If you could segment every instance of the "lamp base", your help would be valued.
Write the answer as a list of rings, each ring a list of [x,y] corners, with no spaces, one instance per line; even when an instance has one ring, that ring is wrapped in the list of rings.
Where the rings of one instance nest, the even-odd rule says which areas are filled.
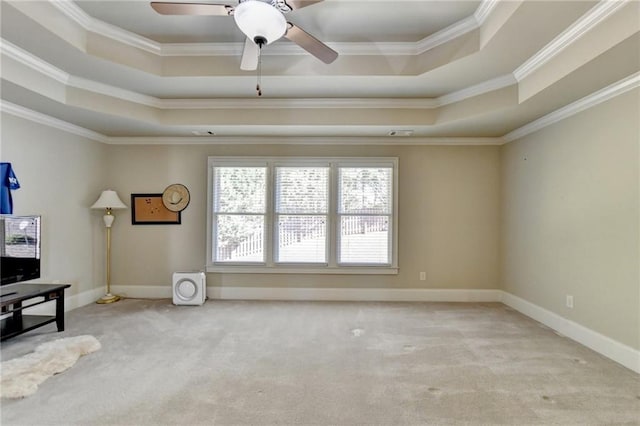
[[[107,304],[116,302],[120,300],[121,300],[121,296],[113,295],[109,293],[108,293],[96,301],[97,304]]]

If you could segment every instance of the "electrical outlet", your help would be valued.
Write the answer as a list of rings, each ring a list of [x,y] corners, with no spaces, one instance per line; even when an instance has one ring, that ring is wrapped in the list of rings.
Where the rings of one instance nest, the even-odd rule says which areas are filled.
[[[566,307],[569,308],[573,308],[574,306],[574,300],[572,295],[567,295],[566,298]]]
[[[421,281],[425,281],[426,279],[426,272],[420,272],[419,278]]]

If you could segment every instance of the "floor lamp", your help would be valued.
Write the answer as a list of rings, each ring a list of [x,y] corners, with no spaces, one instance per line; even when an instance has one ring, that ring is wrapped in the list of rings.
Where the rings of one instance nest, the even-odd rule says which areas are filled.
[[[106,229],[106,293],[102,298],[98,299],[96,303],[103,304],[112,303],[120,300],[120,297],[116,295],[112,295],[110,291],[110,274],[111,252],[111,228],[115,217],[112,213],[112,210],[121,209],[126,209],[127,206],[120,200],[116,192],[112,190],[104,190],[96,202],[90,207],[93,209],[104,209],[105,211],[103,218]]]

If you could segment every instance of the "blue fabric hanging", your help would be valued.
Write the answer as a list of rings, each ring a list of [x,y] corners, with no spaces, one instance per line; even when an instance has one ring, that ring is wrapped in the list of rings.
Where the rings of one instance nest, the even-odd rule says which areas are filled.
[[[13,214],[13,203],[11,191],[19,189],[20,185],[17,178],[14,173],[12,168],[11,163],[2,162],[0,165],[1,188],[0,189],[0,214]]]

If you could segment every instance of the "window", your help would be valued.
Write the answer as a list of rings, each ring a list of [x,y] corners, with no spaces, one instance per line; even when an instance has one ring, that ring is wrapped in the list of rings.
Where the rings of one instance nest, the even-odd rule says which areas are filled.
[[[216,167],[214,173],[214,233],[216,237],[216,262],[265,262],[265,256],[263,242],[265,229],[266,203],[266,167]]]
[[[213,272],[397,273],[397,194],[397,158],[299,158],[209,157],[209,189],[207,271]]]
[[[329,167],[282,167],[276,166],[275,171],[275,218],[274,222],[276,226],[275,262],[281,263],[286,262],[298,263],[302,262],[313,263],[327,263],[328,196]]]
[[[338,210],[339,224],[339,261],[343,263],[390,264],[389,233],[389,224],[392,217],[391,189],[392,177],[392,169],[387,167],[340,167],[338,171],[339,179],[339,206]]]

